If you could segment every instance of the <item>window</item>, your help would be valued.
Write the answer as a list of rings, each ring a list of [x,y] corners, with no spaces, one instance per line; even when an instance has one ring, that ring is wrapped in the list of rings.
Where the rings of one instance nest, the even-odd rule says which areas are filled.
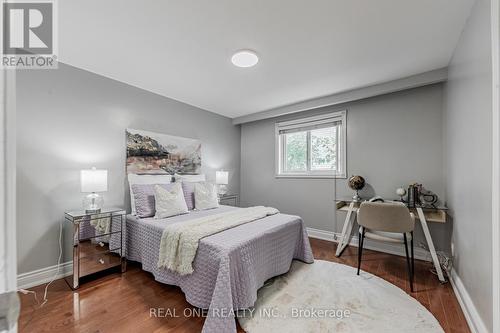
[[[276,123],[276,177],[295,177],[340,178],[346,177],[346,111],[311,117],[290,121]]]

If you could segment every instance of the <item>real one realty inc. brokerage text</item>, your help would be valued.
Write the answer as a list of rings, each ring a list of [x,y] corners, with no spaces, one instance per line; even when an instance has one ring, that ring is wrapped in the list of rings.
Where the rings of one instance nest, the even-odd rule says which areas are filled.
[[[216,308],[212,309],[188,308],[181,310],[173,308],[163,308],[150,308],[149,312],[150,317],[161,318],[194,317],[208,317],[225,318],[229,317],[242,318],[258,316],[264,318],[311,318],[315,319],[326,318],[333,318],[340,319],[349,318],[351,314],[349,309],[317,308],[307,308],[291,307],[286,314],[276,308],[264,308],[260,309],[252,308],[235,311],[232,309],[224,308],[218,309]]]

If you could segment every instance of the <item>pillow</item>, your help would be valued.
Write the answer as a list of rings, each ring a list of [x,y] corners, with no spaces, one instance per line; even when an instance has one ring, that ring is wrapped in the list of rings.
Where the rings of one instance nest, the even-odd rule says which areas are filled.
[[[132,184],[131,186],[133,195],[135,199],[134,202],[136,206],[134,207],[135,211],[135,215],[142,218],[147,217],[151,217],[155,215],[155,195],[154,188],[157,184]],[[158,185],[168,190],[172,190],[174,183],[169,184],[164,184]]]
[[[182,183],[182,187],[186,203],[189,210],[193,210],[195,208],[194,191],[195,186],[196,182],[189,182],[183,181]]]
[[[154,189],[155,197],[155,206],[156,212],[154,218],[157,219],[169,217],[182,214],[188,213],[188,209],[184,197],[181,184],[179,183],[174,183],[170,191],[161,186],[155,185]]]
[[[176,182],[180,182],[184,181],[189,182],[205,182],[206,180],[205,174],[187,174],[183,175],[179,174],[175,174],[174,176]]]
[[[168,184],[172,182],[172,176],[163,174],[161,175],[140,175],[131,173],[127,175],[128,179],[130,191],[131,205],[131,214],[136,216],[136,207],[135,200],[132,188],[132,184]]]
[[[201,182],[199,183],[195,183],[194,189],[195,205],[196,210],[203,210],[208,209],[215,208],[219,207],[219,205],[216,186],[213,184],[205,182]]]

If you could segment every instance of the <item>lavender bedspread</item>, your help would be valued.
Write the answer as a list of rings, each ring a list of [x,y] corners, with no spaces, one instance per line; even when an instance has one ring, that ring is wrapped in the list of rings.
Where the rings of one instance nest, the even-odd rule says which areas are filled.
[[[151,218],[140,219],[133,216],[128,216],[126,226],[126,259],[141,262],[144,270],[152,273],[158,282],[179,286],[185,294],[187,301],[194,306],[209,310],[202,332],[237,332],[234,316],[226,314],[253,306],[257,297],[257,291],[267,279],[288,272],[293,258],[309,263],[313,262],[313,255],[301,217],[283,214],[274,215],[215,234],[202,239],[193,265],[195,273],[184,276],[157,266],[161,236],[166,225],[238,208],[223,206],[216,209],[204,211],[193,211],[189,214],[158,220]]]

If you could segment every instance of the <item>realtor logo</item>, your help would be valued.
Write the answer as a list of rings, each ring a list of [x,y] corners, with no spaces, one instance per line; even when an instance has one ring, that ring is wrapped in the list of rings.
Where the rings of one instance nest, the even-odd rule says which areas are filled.
[[[11,2],[3,3],[3,38],[2,63],[3,67],[21,69],[50,68],[57,68],[57,63],[55,54],[55,32],[54,22],[55,24],[54,5],[53,1],[25,2],[17,2]]]

